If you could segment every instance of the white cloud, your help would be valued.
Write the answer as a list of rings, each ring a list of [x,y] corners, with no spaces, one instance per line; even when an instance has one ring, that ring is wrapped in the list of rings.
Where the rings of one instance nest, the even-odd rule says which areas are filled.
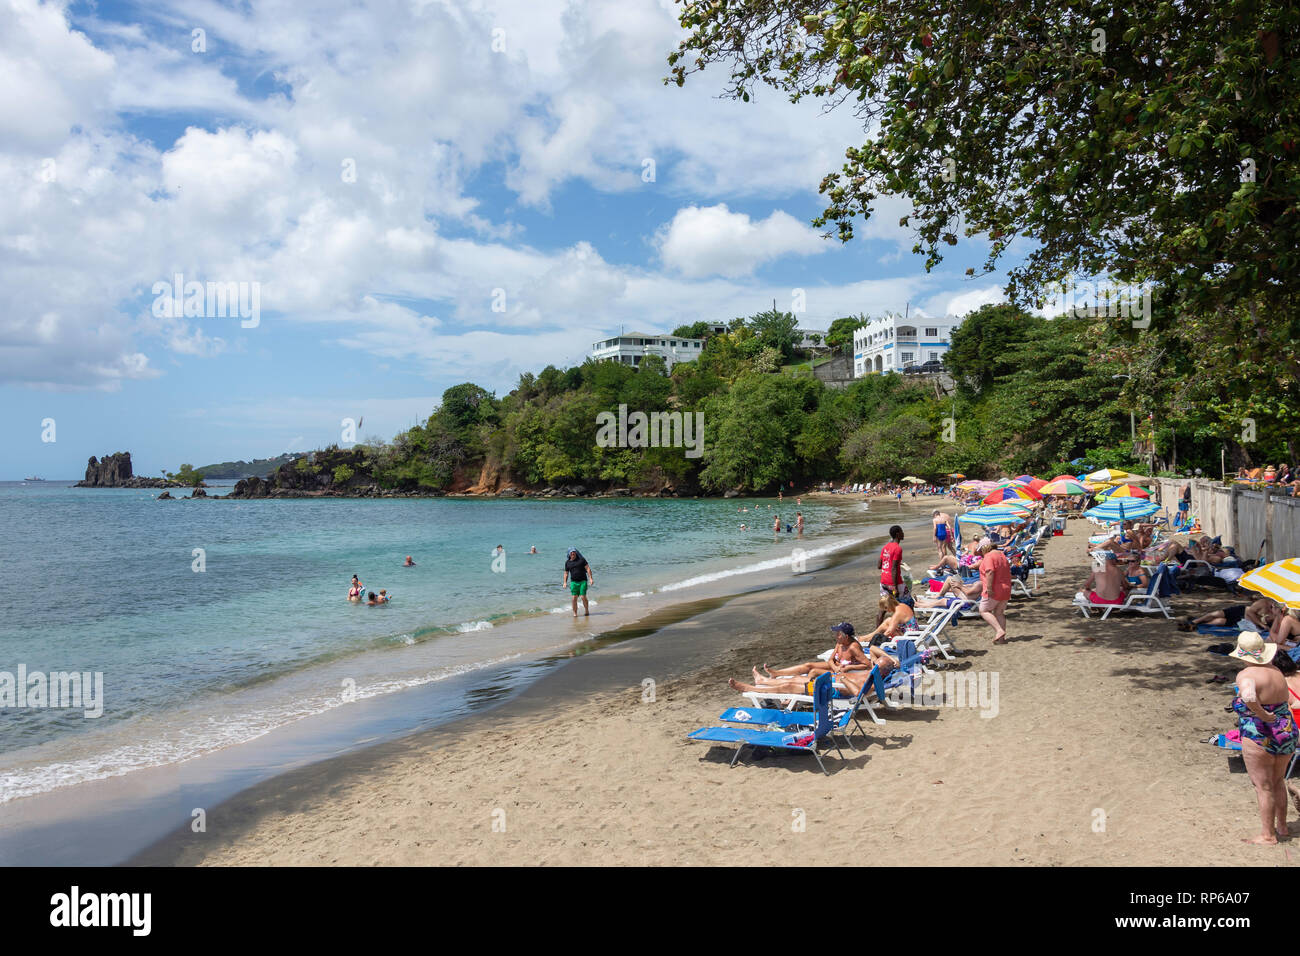
[[[137,25],[108,22],[99,11],[68,23],[68,6],[12,0],[0,9],[0,178],[14,186],[0,205],[0,379],[51,388],[107,388],[158,375],[168,356],[229,358],[232,352],[258,353],[257,332],[144,317],[152,284],[180,272],[195,280],[260,282],[263,324],[299,323],[336,342],[435,372],[502,382],[522,370],[580,360],[589,342],[621,324],[665,329],[701,318],[726,318],[789,301],[792,290],[749,279],[756,266],[836,248],[784,210],[754,217],[730,210],[721,200],[804,198],[864,133],[849,112],[829,115],[765,91],[748,105],[719,100],[711,73],[678,89],[661,83],[680,35],[676,3],[495,0],[474,4],[328,1],[308,5],[262,0],[231,6],[205,0],[174,0],[128,8]],[[546,209],[562,186],[581,179],[604,191],[653,190],[683,207],[653,238],[663,266],[620,263],[591,236],[566,238],[561,248],[541,248],[502,212],[487,212],[475,189],[485,174],[503,179],[520,204]],[[809,325],[841,314],[901,305],[926,282],[901,280],[807,285]],[[208,53],[190,51],[190,29],[207,29]],[[156,144],[130,133],[141,115]],[[504,29],[505,52],[492,50],[493,28]],[[505,312],[491,310],[496,288],[505,290]],[[641,178],[645,158],[655,161],[655,180]]]
[[[667,267],[687,277],[718,275],[733,277],[751,274],[757,266],[787,255],[812,255],[826,251],[830,246],[815,230],[781,210],[774,211],[766,219],[755,221],[747,215],[730,211],[724,203],[709,207],[688,206],[678,211],[671,222],[663,227],[655,239],[662,260]]]
[[[930,300],[931,307],[937,309],[940,315],[964,316],[986,305],[1006,302],[1006,296],[1002,286],[989,286],[957,294],[937,295]]]

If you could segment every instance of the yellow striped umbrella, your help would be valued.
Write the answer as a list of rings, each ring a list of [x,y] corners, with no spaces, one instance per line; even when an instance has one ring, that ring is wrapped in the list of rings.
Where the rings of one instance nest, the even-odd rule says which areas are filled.
[[[1117,469],[1105,469],[1089,474],[1086,477],[1089,481],[1109,483],[1121,479],[1129,477],[1129,473],[1125,471]]]
[[[1292,609],[1300,609],[1300,558],[1289,558],[1264,565],[1249,572],[1239,579],[1240,586],[1257,592]]]

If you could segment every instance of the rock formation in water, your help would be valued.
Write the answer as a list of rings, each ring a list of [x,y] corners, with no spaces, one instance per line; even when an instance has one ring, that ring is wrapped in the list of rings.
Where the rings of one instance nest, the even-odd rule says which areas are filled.
[[[139,477],[133,475],[131,456],[129,452],[118,452],[97,460],[93,455],[88,461],[84,480],[77,483],[76,487],[101,488],[160,488],[185,487],[180,483],[161,478]]]

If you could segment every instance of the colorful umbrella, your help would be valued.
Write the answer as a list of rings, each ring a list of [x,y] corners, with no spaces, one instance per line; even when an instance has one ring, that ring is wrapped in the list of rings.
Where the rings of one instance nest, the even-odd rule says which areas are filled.
[[[1037,490],[1043,495],[1086,495],[1092,493],[1089,489],[1073,478],[1067,477],[1054,479]]]
[[[1050,483],[1054,483],[1060,481],[1078,481],[1082,480],[1073,475],[1065,474],[1063,475],[1059,475],[1050,480]]]
[[[1104,496],[1108,499],[1115,498],[1150,498],[1149,492],[1144,489],[1134,485],[1121,483],[1106,491]]]
[[[1043,486],[1048,484],[1047,480],[1039,478],[1035,478],[1027,484],[1027,488],[1031,490],[1036,491],[1042,494],[1041,490]]]
[[[957,520],[961,522],[973,523],[985,526],[990,526],[1017,523],[1030,515],[1027,509],[1004,505],[995,505],[987,507],[978,508],[959,516]]]
[[[1042,501],[1042,495],[1026,487],[1009,486],[995,489],[983,499],[984,504],[992,505],[1006,501]]]
[[[1158,506],[1151,502],[1138,499],[1115,499],[1094,507],[1084,513],[1086,517],[1098,519],[1108,523],[1112,523],[1138,519],[1152,515],[1161,510]]]
[[[958,473],[952,473],[946,476],[950,478],[963,479],[966,477],[964,474]]]
[[[1129,477],[1129,473],[1125,471],[1117,469],[1105,469],[1086,475],[1087,479],[1093,481],[1110,482]]]
[[[1024,484],[1028,484],[1035,480],[1034,476],[1026,474],[1026,475],[1017,476],[1016,480]]]
[[[1289,608],[1300,609],[1300,559],[1290,558],[1265,564],[1249,572],[1239,579],[1238,584],[1242,587],[1258,592],[1266,597],[1283,604]]]

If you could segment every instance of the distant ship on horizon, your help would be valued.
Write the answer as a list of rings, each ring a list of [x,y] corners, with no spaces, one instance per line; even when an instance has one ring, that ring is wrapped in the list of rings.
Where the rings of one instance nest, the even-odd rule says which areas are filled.
[[[46,481],[46,479],[39,477],[30,476],[23,479],[25,481]]]

